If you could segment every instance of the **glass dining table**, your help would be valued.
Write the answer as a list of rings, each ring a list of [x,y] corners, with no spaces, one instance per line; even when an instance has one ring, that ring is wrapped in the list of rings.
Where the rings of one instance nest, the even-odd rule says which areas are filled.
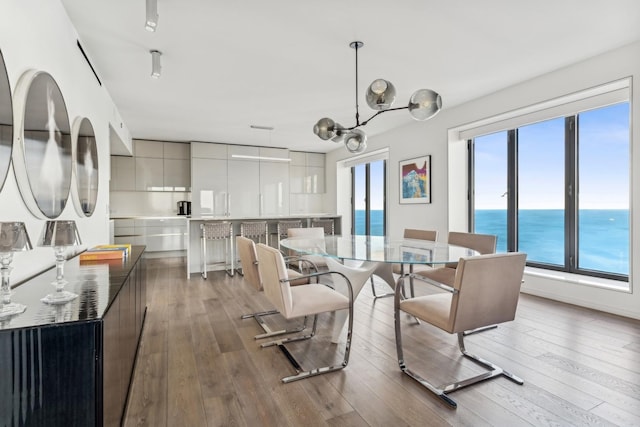
[[[383,236],[353,235],[327,235],[323,239],[304,237],[289,238],[279,241],[282,248],[304,255],[323,256],[330,270],[337,271],[346,275],[351,283],[353,290],[354,298],[358,296],[362,288],[373,273],[385,280],[393,289],[397,285],[393,273],[392,264],[397,263],[408,265],[417,264],[440,265],[452,262],[456,262],[462,257],[478,255],[477,251],[464,247],[438,242],[424,240]],[[332,337],[332,342],[338,342],[347,317],[347,313],[337,312]],[[337,290],[347,295],[346,283],[337,280],[335,284]]]

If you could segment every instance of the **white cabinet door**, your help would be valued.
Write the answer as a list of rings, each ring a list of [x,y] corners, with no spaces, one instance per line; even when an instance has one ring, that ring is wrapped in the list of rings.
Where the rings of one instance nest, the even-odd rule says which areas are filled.
[[[133,142],[134,157],[157,158],[164,158],[163,150],[164,144],[162,141],[140,140],[134,139]]]
[[[170,159],[164,158],[164,191],[191,191],[190,160],[174,159]]]
[[[117,156],[112,156],[110,160],[111,162],[111,172],[110,191],[135,191],[136,182],[135,169],[135,161],[133,157]]]
[[[323,167],[308,166],[306,169],[306,180],[305,192],[308,193],[316,194],[325,192],[325,168]]]
[[[192,177],[192,217],[211,216],[228,216],[227,166],[227,160],[216,159],[198,158],[193,157],[191,165]]]
[[[200,158],[227,159],[228,155],[227,150],[227,145],[223,144],[211,143],[195,142],[191,142],[191,157]]]
[[[290,165],[290,193],[295,194],[306,193],[306,166],[302,165],[301,166],[295,165]]]
[[[289,180],[290,176],[288,163],[280,162],[272,162],[260,161],[260,182],[261,210],[260,214],[263,216],[278,215],[289,215]]]
[[[164,159],[175,159],[190,160],[190,144],[186,143],[180,143],[164,142],[163,145]]]
[[[230,200],[230,206],[229,210],[232,217],[254,217],[260,215],[260,163],[256,161],[238,160],[228,160],[228,188]]]
[[[306,165],[309,166],[316,167],[320,167],[324,168],[325,166],[325,154],[323,153],[314,153],[308,152],[310,153],[306,153]]]
[[[163,158],[149,158],[135,157],[135,173],[136,191],[163,191],[164,187]]]

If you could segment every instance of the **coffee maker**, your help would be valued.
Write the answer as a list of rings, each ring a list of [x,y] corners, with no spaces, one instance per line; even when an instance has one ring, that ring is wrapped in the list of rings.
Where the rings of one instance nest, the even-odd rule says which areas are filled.
[[[190,201],[186,201],[182,200],[184,201],[179,201],[177,202],[178,208],[178,215],[191,215],[191,203]]]

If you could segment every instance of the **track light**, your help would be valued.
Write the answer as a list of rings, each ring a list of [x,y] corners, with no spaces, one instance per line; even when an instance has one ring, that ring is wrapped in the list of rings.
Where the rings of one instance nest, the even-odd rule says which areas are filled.
[[[358,50],[365,45],[360,41],[353,41],[349,46],[355,50],[356,98],[356,125],[345,128],[330,118],[325,117],[320,119],[313,127],[313,132],[324,141],[330,139],[335,142],[343,142],[348,151],[355,153],[362,153],[366,148],[366,134],[358,128],[365,125],[376,116],[388,111],[407,109],[413,118],[417,120],[428,120],[437,114],[443,105],[439,94],[429,89],[421,89],[413,93],[407,106],[391,108],[396,96],[396,89],[392,83],[383,79],[376,79],[371,83],[366,92],[366,101],[370,108],[378,111],[362,123],[359,119],[359,109],[357,96],[358,88]]]
[[[145,29],[151,32],[155,32],[158,22],[157,4],[157,0],[146,0],[146,16]]]
[[[152,68],[151,77],[156,79],[160,78],[161,74],[161,63],[160,61],[162,53],[160,51],[156,50],[151,50],[150,53],[151,53],[152,61]]]

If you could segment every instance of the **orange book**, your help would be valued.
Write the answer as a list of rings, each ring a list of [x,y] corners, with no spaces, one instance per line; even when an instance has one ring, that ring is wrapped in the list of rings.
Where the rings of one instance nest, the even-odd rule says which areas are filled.
[[[80,261],[96,260],[111,259],[120,259],[124,258],[125,250],[90,250],[92,251],[87,251],[80,254]]]

